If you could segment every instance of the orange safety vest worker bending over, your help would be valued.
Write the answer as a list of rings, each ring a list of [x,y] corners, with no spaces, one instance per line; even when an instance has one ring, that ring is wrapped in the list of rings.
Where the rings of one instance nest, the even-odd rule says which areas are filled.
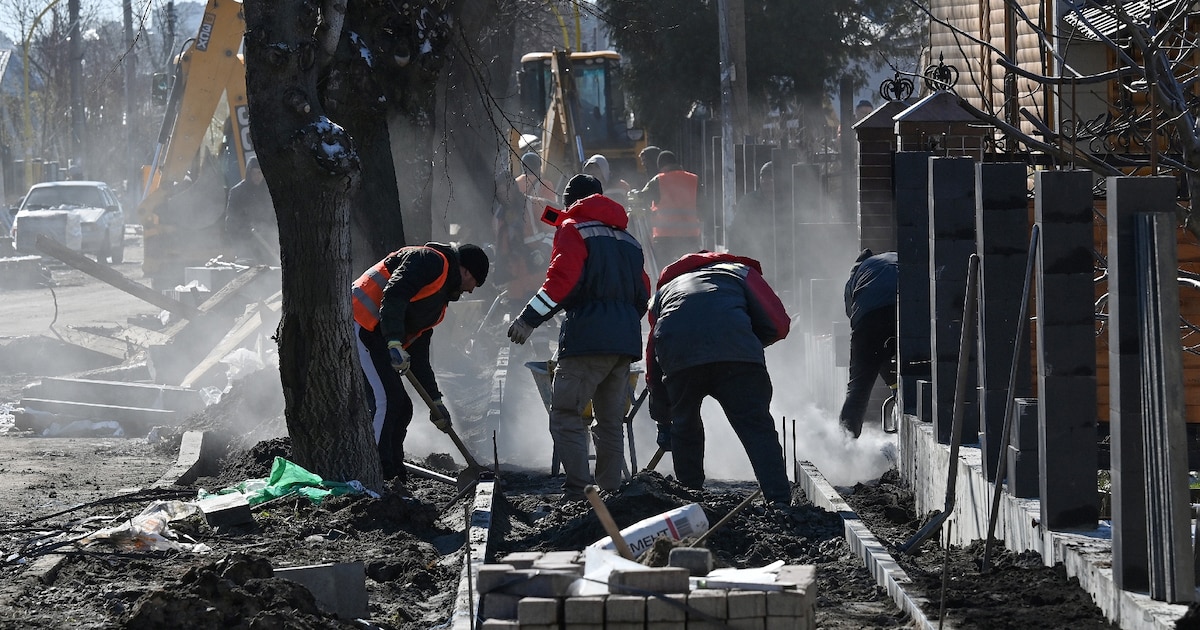
[[[359,360],[372,394],[369,400],[384,478],[397,478],[402,485],[406,480],[403,444],[414,411],[412,401],[405,390],[402,377],[411,367],[413,375],[435,402],[440,412],[440,420],[431,410],[430,419],[440,430],[449,431],[451,425],[430,362],[430,346],[433,328],[442,321],[448,304],[483,284],[488,274],[490,261],[482,249],[470,244],[456,245],[430,242],[422,246],[404,247],[392,253],[362,274],[352,285],[352,300]]]

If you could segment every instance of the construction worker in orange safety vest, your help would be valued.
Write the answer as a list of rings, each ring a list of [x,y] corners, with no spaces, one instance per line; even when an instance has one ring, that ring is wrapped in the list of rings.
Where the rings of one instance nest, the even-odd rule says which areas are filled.
[[[697,208],[698,186],[698,176],[682,169],[674,153],[670,151],[662,151],[657,158],[658,174],[648,182],[642,190],[630,192],[631,199],[643,202],[650,201],[651,244],[655,259],[663,262],[674,261],[686,254],[701,250],[701,225]]]
[[[352,286],[352,303],[359,360],[369,387],[373,427],[385,479],[396,478],[402,485],[406,480],[403,445],[415,408],[404,387],[403,377],[409,369],[437,406],[439,414],[430,413],[430,419],[441,431],[450,432],[451,422],[430,363],[430,346],[433,328],[442,321],[448,304],[482,285],[487,278],[490,262],[488,256],[480,247],[470,244],[447,244],[431,242],[421,246],[408,246],[391,253],[361,275]]]

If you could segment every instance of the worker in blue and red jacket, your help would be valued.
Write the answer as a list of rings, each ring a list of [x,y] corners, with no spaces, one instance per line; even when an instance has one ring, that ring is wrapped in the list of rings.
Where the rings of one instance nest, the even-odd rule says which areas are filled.
[[[659,424],[658,446],[672,452],[676,476],[683,485],[701,490],[705,481],[704,464],[705,436],[700,412],[703,399],[710,396],[720,404],[745,449],[766,500],[779,509],[790,504],[791,492],[778,435],[769,408],[773,392],[763,349],[787,336],[791,322],[782,302],[763,277],[758,260],[726,253],[702,252],[686,255],[664,268],[648,313],[650,328],[646,357],[646,373],[651,417]]]
[[[508,329],[509,339],[523,345],[535,328],[564,310],[552,383],[550,430],[554,446],[565,471],[564,500],[584,500],[584,490],[592,481],[588,456],[588,428],[582,416],[586,405],[591,399],[595,424],[591,434],[596,445],[595,483],[604,490],[614,490],[621,484],[624,467],[623,416],[628,400],[630,363],[639,359],[642,351],[641,320],[647,309],[650,285],[644,266],[643,247],[626,230],[629,221],[622,205],[602,194],[602,184],[592,175],[578,174],[569,181],[562,196],[566,211],[555,217],[542,217],[557,226],[545,282]]]
[[[454,245],[431,242],[421,246],[404,247],[390,254],[359,277],[351,288],[359,360],[370,389],[373,427],[385,479],[397,478],[402,485],[406,480],[403,445],[414,410],[413,403],[405,390],[402,377],[409,370],[435,402],[440,418],[430,409],[430,420],[441,430],[447,432],[451,429],[450,415],[446,409],[430,363],[430,346],[433,328],[442,321],[448,304],[483,284],[488,275],[489,259],[483,249],[471,244]]]

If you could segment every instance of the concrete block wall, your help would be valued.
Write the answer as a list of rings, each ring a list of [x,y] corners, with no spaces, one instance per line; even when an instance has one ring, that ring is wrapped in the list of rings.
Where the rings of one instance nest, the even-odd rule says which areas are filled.
[[[1042,231],[1037,255],[1036,338],[1038,351],[1037,388],[1039,395],[1039,491],[1042,525],[1054,529],[1095,526],[1100,514],[1096,470],[1097,459],[1095,327],[1093,303],[1093,175],[1086,171],[1041,171],[1036,174],[1035,197],[1035,221]]]
[[[894,157],[894,189],[897,238],[898,284],[898,331],[899,401],[905,414],[918,414],[918,381],[931,381],[931,322],[929,316],[929,228],[928,163],[932,154],[925,152],[897,153]],[[923,420],[930,421],[931,415],[922,415]]]
[[[815,630],[815,610],[816,592],[815,567],[791,565],[780,569],[776,582],[784,590],[772,591],[706,588],[690,589],[686,569],[677,567],[652,568],[636,571],[614,571],[609,579],[610,593],[605,595],[571,596],[571,585],[582,573],[582,559],[577,559],[578,572],[553,572],[534,568],[546,558],[534,552],[522,552],[501,558],[501,563],[480,566],[477,589],[482,599],[479,611],[482,628],[518,628],[522,630],[548,630],[552,628],[567,628],[574,630],[704,630],[717,628]]]

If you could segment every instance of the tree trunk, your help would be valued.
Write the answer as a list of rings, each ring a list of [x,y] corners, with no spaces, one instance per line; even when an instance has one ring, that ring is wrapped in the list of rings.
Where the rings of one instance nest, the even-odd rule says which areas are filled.
[[[370,488],[382,487],[379,462],[366,406],[365,387],[356,352],[349,296],[351,277],[350,205],[362,181],[362,164],[349,133],[328,117],[318,88],[317,6],[313,3],[247,0],[244,6],[247,29],[245,47],[252,138],[277,212],[281,245],[283,312],[277,335],[286,416],[295,462],[326,478],[343,481],[357,479]]]

